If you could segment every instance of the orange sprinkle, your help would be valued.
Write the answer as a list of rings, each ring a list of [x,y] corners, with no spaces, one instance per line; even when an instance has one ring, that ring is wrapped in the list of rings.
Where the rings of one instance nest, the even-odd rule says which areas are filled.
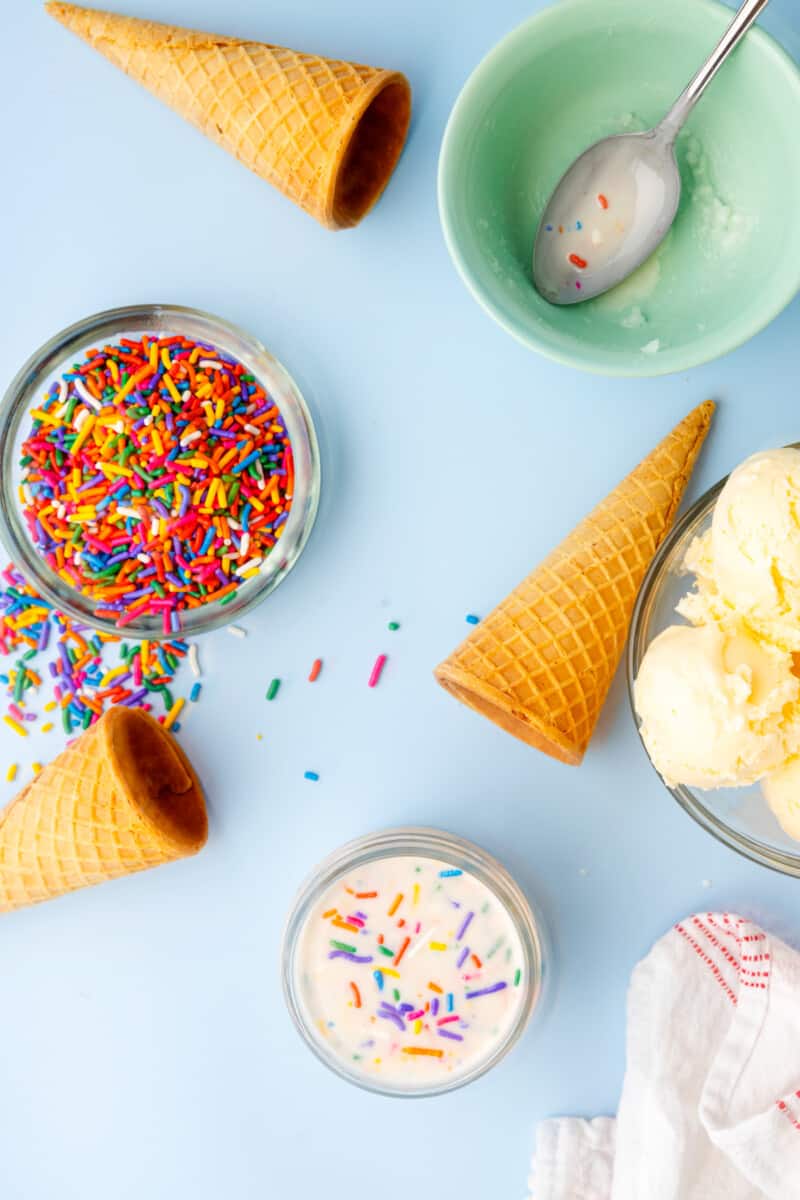
[[[323,919],[327,919],[331,917],[336,915],[337,909],[333,908],[328,910],[322,914]]]
[[[483,964],[479,957],[475,954],[471,954],[471,958],[477,968],[481,969]]]
[[[356,899],[368,899],[375,898],[379,895],[377,891],[372,891],[370,892],[358,892],[354,893]]]
[[[388,916],[394,916],[397,910],[402,902],[404,897],[402,893],[398,893],[388,911]]]
[[[335,917],[331,923],[333,926],[347,930],[351,932],[359,932],[361,927]]]
[[[395,967],[399,964],[407,949],[410,944],[410,937],[406,936],[403,941],[400,948],[395,957],[394,962]]]
[[[412,1046],[410,1047],[403,1047],[402,1053],[413,1055],[424,1055],[442,1058],[443,1056],[443,1050],[421,1047]]]
[[[354,998],[354,1006],[357,1008],[361,1008],[362,1004],[361,997],[359,990],[355,982],[351,981],[350,986],[352,990]]]
[[[597,202],[603,210],[607,210],[609,206],[608,198],[603,194],[601,193],[597,195]]]
[[[438,994],[443,994],[443,989],[439,986],[433,982],[429,982],[427,986],[432,991]]]

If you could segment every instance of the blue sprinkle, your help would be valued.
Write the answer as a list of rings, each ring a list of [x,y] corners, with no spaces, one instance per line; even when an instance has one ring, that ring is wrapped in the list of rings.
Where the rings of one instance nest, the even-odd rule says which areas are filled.
[[[551,224],[547,224],[545,228],[547,232],[551,232],[553,231],[553,227]]]
[[[581,221],[577,220],[575,228],[579,231],[582,230],[583,226]]]
[[[453,868],[440,871],[439,874],[440,878],[461,876],[464,872],[460,869]]]
[[[306,771],[304,774],[304,779],[312,781],[318,781],[320,777],[318,773],[314,771]]]
[[[382,991],[384,987],[384,977],[383,973],[379,970],[373,971],[373,976],[376,982],[378,989]]]
[[[473,614],[468,614],[465,619],[468,624],[475,625],[479,623],[480,619],[477,615]]]
[[[193,686],[191,690],[189,698],[191,702],[196,702],[200,696],[201,690],[201,686],[200,682],[196,682]]]

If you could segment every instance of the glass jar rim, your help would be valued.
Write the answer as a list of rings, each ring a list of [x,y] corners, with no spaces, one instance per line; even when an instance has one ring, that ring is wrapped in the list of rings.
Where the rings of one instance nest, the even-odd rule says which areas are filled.
[[[400,826],[374,832],[352,840],[334,850],[319,863],[305,880],[296,894],[285,923],[281,948],[281,974],[284,998],[294,1025],[306,1045],[322,1063],[340,1077],[370,1092],[400,1098],[419,1098],[444,1094],[465,1086],[486,1073],[502,1059],[520,1039],[536,1010],[540,1008],[545,981],[546,959],[546,938],[541,918],[507,869],[493,856],[471,841],[445,830],[424,826]],[[490,891],[508,914],[518,935],[525,959],[528,986],[526,998],[506,1035],[485,1059],[481,1059],[468,1071],[444,1082],[412,1088],[389,1085],[349,1070],[341,1057],[328,1049],[305,1018],[295,978],[295,951],[311,910],[324,891],[355,866],[385,858],[403,856],[430,857],[461,864]]]

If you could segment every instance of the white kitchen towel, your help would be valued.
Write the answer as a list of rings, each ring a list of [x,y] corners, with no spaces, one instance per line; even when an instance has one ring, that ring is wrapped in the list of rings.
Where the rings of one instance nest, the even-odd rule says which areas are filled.
[[[554,1119],[539,1125],[530,1186],[533,1200],[788,1200],[800,1200],[800,955],[744,918],[732,914],[704,913],[687,918],[662,938],[634,971],[628,998],[627,1067],[617,1120]]]

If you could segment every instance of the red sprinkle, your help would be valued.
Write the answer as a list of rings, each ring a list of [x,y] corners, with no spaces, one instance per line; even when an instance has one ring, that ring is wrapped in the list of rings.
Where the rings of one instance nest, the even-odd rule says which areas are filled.
[[[568,261],[581,270],[586,269],[588,262],[580,256],[572,252],[568,257]]]
[[[603,194],[601,193],[597,195],[597,202],[603,210],[607,210],[609,206],[608,198]]]
[[[308,682],[315,682],[319,676],[322,668],[322,660],[318,658],[313,662],[311,670],[308,677]]]

